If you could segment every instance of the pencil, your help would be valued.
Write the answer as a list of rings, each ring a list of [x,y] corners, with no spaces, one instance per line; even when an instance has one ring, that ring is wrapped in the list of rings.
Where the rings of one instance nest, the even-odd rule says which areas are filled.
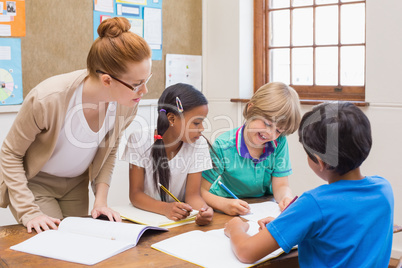
[[[286,210],[293,202],[295,202],[298,197],[299,196],[295,196],[292,201],[287,205],[289,206],[286,206],[282,212]]]
[[[162,185],[163,184],[158,183],[158,186],[170,196],[177,202],[181,203],[169,190]]]
[[[240,199],[231,191],[220,181],[218,181],[218,184],[228,193],[235,199]]]

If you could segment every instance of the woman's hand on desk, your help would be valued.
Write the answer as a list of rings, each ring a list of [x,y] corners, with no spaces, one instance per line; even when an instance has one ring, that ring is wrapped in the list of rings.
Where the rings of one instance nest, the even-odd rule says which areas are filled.
[[[199,210],[199,212],[196,217],[195,221],[197,225],[201,225],[200,226],[209,224],[212,220],[213,216],[213,212],[214,213],[212,208],[206,205]]]
[[[27,229],[28,233],[31,233],[33,228],[38,233],[51,229],[55,229],[56,230],[58,229],[57,225],[60,224],[60,219],[53,218],[49,216],[45,215],[41,215],[34,218],[27,223]]]
[[[106,216],[109,220],[110,221],[121,222],[121,218],[119,213],[106,206],[94,206],[94,207],[91,212],[91,216],[95,219],[101,216],[102,215]]]

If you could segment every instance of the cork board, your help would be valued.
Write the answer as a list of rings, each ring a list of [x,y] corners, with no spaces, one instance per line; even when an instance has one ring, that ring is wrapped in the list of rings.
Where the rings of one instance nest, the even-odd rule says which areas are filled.
[[[21,38],[21,49],[24,96],[34,87],[43,80],[52,76],[80,69],[86,68],[86,57],[93,41],[93,0],[31,0],[26,2],[26,36]],[[153,61],[153,76],[148,85],[149,92],[144,98],[149,99],[158,98],[165,87],[165,54],[174,54],[201,55],[202,51],[202,0],[163,0],[162,5],[163,35],[163,56],[161,61]]]

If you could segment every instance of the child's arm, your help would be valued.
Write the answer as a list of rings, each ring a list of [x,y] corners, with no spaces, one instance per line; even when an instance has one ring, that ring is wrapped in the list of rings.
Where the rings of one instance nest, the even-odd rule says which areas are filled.
[[[196,218],[196,223],[199,225],[204,225],[208,224],[212,221],[213,213],[213,209],[207,205],[204,199],[202,198],[200,190],[201,188],[201,179],[202,181],[201,171],[196,173],[192,173],[187,176],[186,188],[185,201],[189,204],[195,209],[200,210]]]
[[[250,208],[248,203],[242,200],[238,199],[231,199],[215,195],[209,192],[209,190],[212,184],[206,180],[202,178],[201,187],[201,194],[204,199],[207,203],[209,205],[213,208],[217,210],[221,211],[229,215],[244,215],[250,212]]]
[[[283,211],[289,204],[292,200],[293,199],[293,195],[288,182],[288,178],[287,176],[285,177],[272,177],[272,189],[275,200],[277,201],[281,211]]]
[[[129,176],[130,184],[129,195],[131,203],[136,207],[149,211],[164,215],[168,218],[175,221],[180,220],[185,218],[189,215],[192,210],[191,206],[185,203],[174,202],[170,203],[156,200],[144,193],[144,183],[145,173],[144,168],[134,165],[130,164]]]
[[[232,247],[235,254],[240,261],[244,263],[253,263],[269,254],[279,248],[279,245],[266,228],[264,228],[255,235],[254,236],[250,236],[246,233],[248,229],[248,224],[238,217],[235,217],[230,221],[226,224],[224,232],[230,238]]]

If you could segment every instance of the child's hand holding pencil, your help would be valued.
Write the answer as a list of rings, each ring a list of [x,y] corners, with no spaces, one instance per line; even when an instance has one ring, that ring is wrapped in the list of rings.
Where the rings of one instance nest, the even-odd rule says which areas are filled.
[[[165,211],[165,216],[170,219],[176,221],[184,219],[189,216],[191,211],[192,211],[192,207],[189,204],[183,203],[177,198],[165,187],[162,184],[158,183],[158,186],[165,192],[175,200],[177,202],[169,203],[165,203],[166,208]]]
[[[226,214],[235,216],[236,215],[245,215],[249,213],[250,212],[250,208],[248,203],[246,201],[239,199],[234,199],[224,198],[225,205],[224,206],[225,208],[223,212]]]
[[[163,203],[166,207],[164,215],[168,218],[175,221],[181,220],[186,218],[191,214],[189,213],[193,210],[191,206],[188,204],[180,202],[174,202],[170,203],[168,202]]]
[[[217,179],[218,183],[227,193],[231,195],[234,199],[232,199],[224,198],[224,199],[227,204],[224,206],[225,208],[223,212],[229,215],[245,215],[249,213],[250,212],[250,208],[247,202],[239,199],[220,179],[221,179],[221,175],[219,175]]]

